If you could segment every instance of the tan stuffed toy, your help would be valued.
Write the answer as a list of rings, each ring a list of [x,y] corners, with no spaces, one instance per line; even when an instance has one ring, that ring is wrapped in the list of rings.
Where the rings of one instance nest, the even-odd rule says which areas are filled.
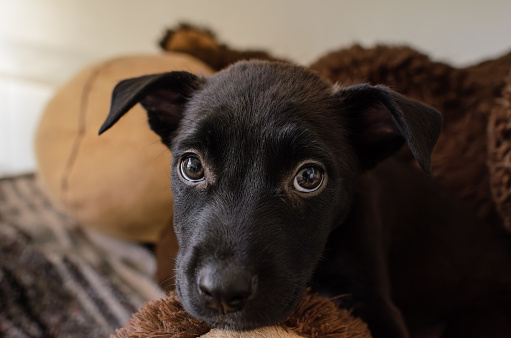
[[[109,111],[111,91],[121,79],[149,74],[177,70],[183,70],[198,74],[212,74],[212,69],[191,56],[177,53],[167,53],[162,55],[124,57],[106,61],[89,67],[81,72],[62,87],[47,106],[37,130],[35,147],[38,164],[38,174],[52,199],[84,227],[96,229],[115,237],[142,242],[153,242],[159,239],[161,230],[168,224],[172,216],[172,195],[170,187],[170,152],[160,141],[156,134],[150,130],[146,121],[146,114],[140,106],[135,107],[133,113],[126,116],[112,132],[98,137],[98,130]]]
[[[315,294],[305,293],[292,315],[279,325],[245,332],[241,332],[213,329],[203,322],[192,317],[185,312],[174,292],[169,292],[166,298],[152,301],[148,303],[126,323],[124,327],[116,331],[117,336],[121,338],[135,337],[184,338],[190,337],[219,338],[247,338],[251,337],[272,338],[317,337],[367,338],[371,336],[366,324],[360,319],[352,316],[348,310],[338,308],[332,301],[322,298]]]

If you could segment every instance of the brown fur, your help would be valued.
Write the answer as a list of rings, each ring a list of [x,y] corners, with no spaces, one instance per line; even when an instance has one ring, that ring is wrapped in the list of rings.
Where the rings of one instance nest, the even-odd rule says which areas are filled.
[[[156,277],[161,288],[166,291],[174,290],[175,282],[174,278],[175,262],[175,258],[178,252],[178,243],[177,238],[173,229],[173,225],[169,224],[161,233],[161,236],[155,248],[156,259],[158,263],[157,266]]]
[[[407,47],[378,46],[373,48],[353,47],[329,53],[310,66],[333,82],[350,83],[368,82],[386,84],[401,93],[429,104],[443,112],[445,121],[443,133],[435,149],[433,159],[433,174],[444,186],[448,187],[472,207],[476,209],[480,217],[494,224],[503,223],[497,212],[496,204],[491,193],[487,163],[488,157],[486,139],[488,120],[496,98],[504,83],[505,72],[511,68],[511,54],[467,68],[455,68],[443,63],[431,61],[427,56]]]
[[[304,337],[332,337],[355,338],[369,338],[370,334],[366,325],[359,319],[351,316],[349,311],[337,307],[332,301],[322,298],[315,294],[305,293],[292,315],[279,325],[289,331],[294,332]],[[194,318],[184,311],[175,293],[169,292],[166,298],[150,301],[120,329],[116,331],[117,337],[123,338],[132,337],[170,337],[181,338],[196,337],[208,333],[211,329],[207,324]],[[225,337],[229,337],[229,333],[225,333]]]
[[[510,72],[501,98],[498,101],[491,113],[488,125],[488,165],[490,173],[490,180],[493,197],[503,221],[507,229],[511,229],[511,72]]]
[[[167,30],[164,36],[160,42],[160,46],[164,51],[184,52],[196,57],[207,64],[215,70],[220,70],[231,64],[241,60],[254,59],[276,61],[286,61],[273,56],[264,51],[258,50],[235,50],[219,42],[214,34],[209,30],[186,24],[180,24],[177,28]]]

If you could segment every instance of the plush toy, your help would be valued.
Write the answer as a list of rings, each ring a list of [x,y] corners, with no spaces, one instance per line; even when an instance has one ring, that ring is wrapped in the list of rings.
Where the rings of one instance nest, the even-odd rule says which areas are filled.
[[[360,319],[352,316],[348,310],[340,309],[333,301],[322,298],[317,295],[306,292],[293,313],[281,324],[271,327],[267,327],[245,332],[237,332],[217,329],[213,329],[203,322],[192,317],[185,312],[174,292],[169,292],[165,298],[149,302],[120,329],[115,332],[119,338],[138,337],[160,337],[168,337],[185,338],[189,337],[226,338],[278,338],[311,337],[367,338],[371,336],[366,324]]]
[[[79,73],[60,89],[48,104],[39,124],[35,140],[35,150],[38,163],[37,173],[51,198],[84,227],[96,229],[111,236],[141,242],[154,242],[160,238],[160,232],[168,225],[172,215],[172,194],[170,188],[170,153],[148,126],[146,114],[140,106],[135,107],[136,112],[128,115],[119,122],[119,128],[99,137],[98,130],[109,111],[111,93],[115,85],[123,79],[148,74],[176,70],[183,70],[198,74],[211,74],[212,70],[202,62],[188,55],[175,53],[167,53],[160,55],[122,57],[91,65]]]
[[[444,123],[442,134],[433,152],[432,175],[445,186],[449,188],[471,207],[475,209],[482,219],[493,225],[503,225],[511,231],[511,225],[504,215],[496,212],[500,202],[492,198],[492,189],[488,167],[488,154],[487,131],[489,118],[504,85],[506,75],[511,68],[511,53],[498,58],[468,68],[455,68],[447,64],[433,61],[426,56],[408,47],[399,47],[379,46],[372,48],[355,46],[330,53],[321,58],[310,66],[333,82],[348,83],[368,82],[375,84],[386,84],[405,95],[430,104],[443,113]],[[501,165],[510,167],[510,158],[501,158]],[[511,140],[511,135],[507,135],[507,140]],[[501,182],[504,189],[506,182]]]
[[[497,100],[494,108],[491,112],[488,124],[488,164],[490,175],[490,180],[493,200],[495,201],[498,211],[508,229],[511,229],[511,71],[506,80],[506,84],[503,90],[501,98]]]
[[[214,33],[207,29],[187,24],[182,24],[175,28],[168,29],[160,42],[160,46],[163,50],[168,51],[180,52],[189,54],[203,61],[215,70],[219,70],[237,61],[249,59],[253,59],[277,61],[286,61],[283,59],[277,58],[262,50],[236,50],[231,48],[224,44],[220,43]]]

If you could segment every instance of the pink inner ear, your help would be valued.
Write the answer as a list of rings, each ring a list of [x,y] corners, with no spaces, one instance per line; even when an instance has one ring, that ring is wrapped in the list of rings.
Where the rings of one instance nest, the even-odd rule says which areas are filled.
[[[162,122],[166,124],[177,124],[181,116],[181,110],[185,100],[181,94],[169,89],[158,89],[147,95],[141,102],[142,106],[151,114],[156,117]]]
[[[147,95],[143,100],[143,104],[146,109],[154,111],[169,111],[178,104],[182,103],[182,96],[174,91],[170,90],[163,89],[159,89],[154,91],[153,93]]]
[[[361,112],[361,127],[362,131],[360,135],[360,141],[363,143],[372,143],[381,142],[395,137],[400,134],[399,130],[392,118],[390,113],[383,105],[379,104],[380,105],[369,107]]]

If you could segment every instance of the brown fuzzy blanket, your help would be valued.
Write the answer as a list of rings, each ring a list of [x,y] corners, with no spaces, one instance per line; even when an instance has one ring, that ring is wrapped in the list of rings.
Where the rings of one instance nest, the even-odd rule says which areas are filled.
[[[57,210],[49,201],[33,176],[25,176],[0,180],[0,337],[107,337],[124,324],[145,301],[161,297],[162,293],[153,277],[155,267],[154,256],[139,245],[105,237],[98,234],[85,232],[71,219]]]
[[[503,225],[511,232],[511,223],[505,223],[498,211],[500,202],[493,199],[489,173],[487,131],[490,116],[498,101],[505,83],[506,74],[511,70],[511,53],[494,60],[489,60],[480,64],[465,68],[456,68],[444,63],[431,60],[428,56],[408,47],[390,46],[377,46],[370,49],[355,45],[325,55],[310,66],[333,82],[348,84],[367,82],[374,84],[385,84],[403,94],[432,105],[444,114],[444,128],[433,154],[433,176],[456,194],[471,207],[476,210],[481,218],[494,225]]]

